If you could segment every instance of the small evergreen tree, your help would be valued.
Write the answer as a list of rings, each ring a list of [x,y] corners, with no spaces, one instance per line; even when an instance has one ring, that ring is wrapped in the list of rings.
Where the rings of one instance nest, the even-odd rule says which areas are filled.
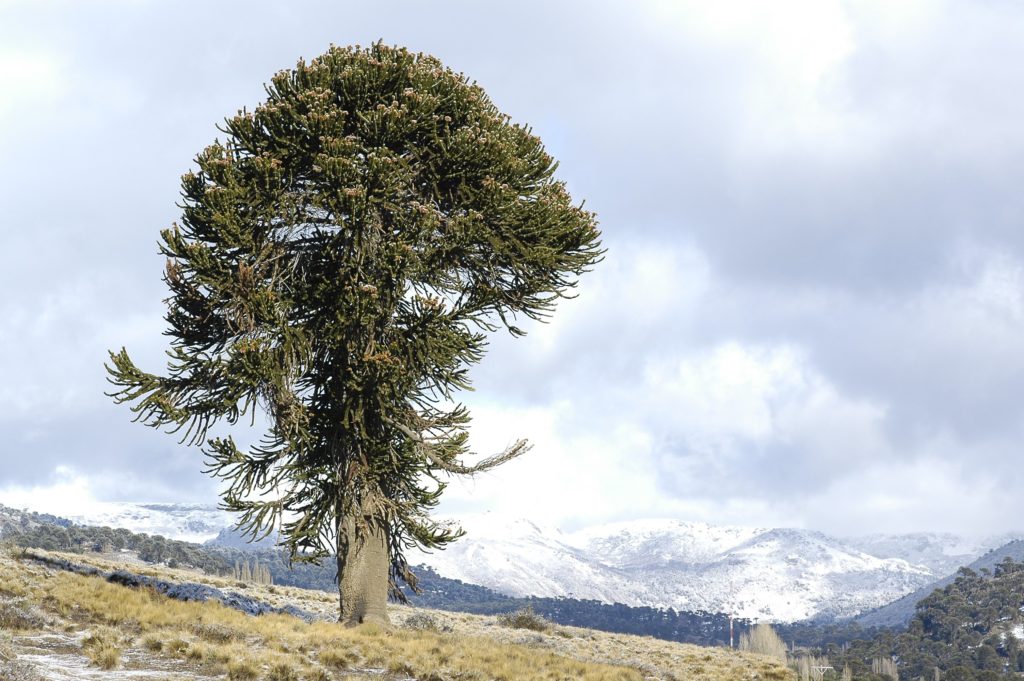
[[[399,581],[416,587],[404,555],[411,547],[442,548],[462,533],[429,517],[450,475],[469,474],[501,464],[527,450],[525,440],[472,466],[466,463],[469,413],[454,401],[456,392],[469,387],[468,368],[483,357],[487,332],[503,328],[518,336],[517,317],[544,319],[602,254],[594,216],[572,201],[539,139],[498,111],[481,89],[428,56],[378,44],[367,49],[339,47],[272,78],[266,103],[226,120],[224,142],[217,141],[197,156],[198,169],[182,177],[182,222],[162,232],[171,358],[165,376],[141,371],[123,349],[109,356],[115,401],[130,404],[140,421],[182,434],[184,441],[204,447],[211,473],[228,481],[222,504],[239,515],[239,527],[255,538],[278,528],[292,560],[315,560],[336,553],[341,621],[384,620],[387,591],[400,598]],[[253,419],[259,410],[268,414],[269,426],[260,445],[243,452],[229,436],[212,436],[212,425]]]

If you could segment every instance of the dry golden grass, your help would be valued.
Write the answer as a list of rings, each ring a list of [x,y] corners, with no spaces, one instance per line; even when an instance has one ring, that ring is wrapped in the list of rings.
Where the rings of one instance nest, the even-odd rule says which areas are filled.
[[[110,670],[114,669],[119,665],[121,652],[119,648],[111,646],[104,646],[96,648],[91,648],[86,650],[86,655],[94,665],[105,670]]]
[[[105,670],[112,670],[120,664],[122,635],[116,630],[109,627],[99,627],[85,636],[82,642],[82,648],[85,655],[93,665]]]
[[[740,649],[778,659],[784,663],[787,659],[787,647],[785,643],[778,635],[770,624],[762,623],[756,625],[748,632],[741,635],[739,643]]]
[[[770,659],[723,649],[702,648],[652,639],[552,625],[546,632],[499,627],[496,619],[430,610],[436,628],[404,628],[404,620],[423,616],[424,610],[395,606],[391,612],[395,627],[385,628],[369,624],[349,629],[327,621],[308,623],[286,614],[250,617],[216,603],[176,602],[149,590],[131,589],[90,577],[50,569],[0,556],[0,594],[23,598],[75,628],[106,632],[107,650],[130,645],[150,657],[178,661],[183,667],[235,681],[314,681],[343,678],[358,668],[390,672],[392,678],[534,681],[590,679],[597,681],[640,681],[644,679],[692,679],[712,681],[781,681],[795,678],[795,674]],[[329,614],[335,601],[318,593],[278,586],[272,591],[252,585],[248,594],[278,604],[290,602],[308,611]],[[231,581],[186,572],[146,570],[164,579],[186,579],[231,589]],[[98,566],[108,570],[113,566],[92,560]]]
[[[227,677],[229,681],[253,681],[258,678],[260,672],[260,668],[254,660],[247,658],[239,658],[228,663],[227,668]]]

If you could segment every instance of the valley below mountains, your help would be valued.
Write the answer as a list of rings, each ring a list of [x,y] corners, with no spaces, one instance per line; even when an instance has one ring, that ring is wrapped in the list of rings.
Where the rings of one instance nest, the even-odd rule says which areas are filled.
[[[976,542],[951,534],[925,533],[839,538],[804,529],[733,527],[669,520],[648,520],[614,523],[567,533],[526,520],[484,515],[456,518],[468,534],[445,550],[410,554],[410,564],[424,564],[443,577],[485,587],[507,596],[569,598],[684,611],[720,612],[752,620],[779,622],[843,620],[871,611],[932,584],[1016,537],[993,537]],[[185,541],[199,541],[240,548],[248,545],[229,528],[230,516],[210,505],[104,504],[100,513],[75,515],[74,523],[119,527]]]

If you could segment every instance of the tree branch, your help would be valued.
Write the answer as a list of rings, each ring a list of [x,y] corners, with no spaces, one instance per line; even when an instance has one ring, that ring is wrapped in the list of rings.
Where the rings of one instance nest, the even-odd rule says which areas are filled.
[[[448,473],[463,475],[471,475],[492,469],[509,461],[529,451],[533,447],[525,440],[521,439],[500,453],[486,458],[474,465],[468,466],[455,462],[449,462],[442,459],[433,452],[430,444],[425,441],[422,435],[402,424],[388,419],[387,421],[416,443],[419,449],[434,465]]]

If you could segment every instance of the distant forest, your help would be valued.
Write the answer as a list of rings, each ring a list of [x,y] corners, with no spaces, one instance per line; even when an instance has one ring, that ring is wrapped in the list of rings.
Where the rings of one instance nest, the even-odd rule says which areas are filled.
[[[983,569],[978,572],[962,567],[953,583],[935,591],[917,604],[915,614],[906,631],[881,630],[870,639],[853,641],[846,645],[828,645],[825,650],[834,666],[849,664],[854,671],[864,671],[864,661],[880,658],[895,660],[901,681],[922,678],[929,681],[939,677],[944,681],[988,681],[1024,672],[1024,642],[1020,638],[1024,633],[1024,563],[1006,559],[991,570]]]

